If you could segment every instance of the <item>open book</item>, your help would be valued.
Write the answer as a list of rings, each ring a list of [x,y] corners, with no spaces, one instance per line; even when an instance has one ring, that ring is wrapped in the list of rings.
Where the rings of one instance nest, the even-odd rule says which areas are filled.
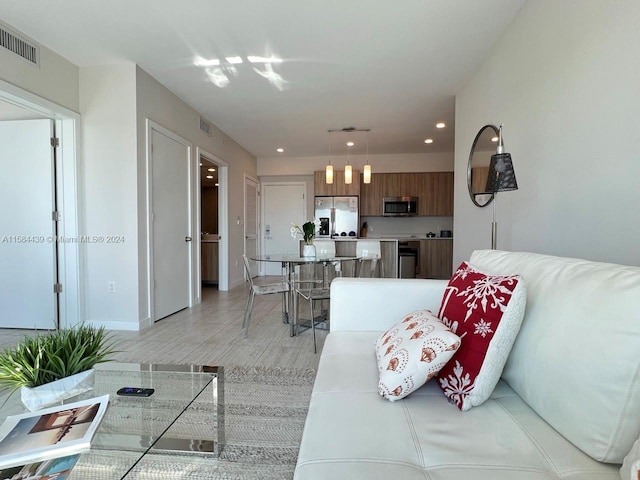
[[[55,468],[69,471],[74,465],[79,453],[89,450],[91,442],[108,406],[109,395],[103,396],[23,414],[8,417],[0,427],[0,479],[12,478],[8,470],[20,472],[20,468],[29,468],[33,471],[49,471]],[[47,473],[41,478],[51,478]],[[34,474],[33,478],[40,478]]]

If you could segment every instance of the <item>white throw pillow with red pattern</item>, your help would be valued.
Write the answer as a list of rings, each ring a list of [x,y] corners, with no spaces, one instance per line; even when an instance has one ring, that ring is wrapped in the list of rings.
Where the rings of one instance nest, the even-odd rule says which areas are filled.
[[[461,338],[461,346],[451,360],[438,374],[439,384],[445,395],[463,411],[479,405],[489,398],[499,380],[523,319],[526,302],[526,292],[523,281],[520,276],[498,276],[486,275],[464,261],[458,268],[446,287],[439,312],[438,317]]]
[[[625,457],[620,472],[621,480],[640,480],[640,437],[634,444],[630,452]]]
[[[420,387],[437,374],[440,369],[449,361],[460,345],[460,339],[429,310],[420,310],[407,315],[398,323],[381,335],[375,343],[375,350],[379,373],[379,394],[390,401],[395,401],[405,397]]]

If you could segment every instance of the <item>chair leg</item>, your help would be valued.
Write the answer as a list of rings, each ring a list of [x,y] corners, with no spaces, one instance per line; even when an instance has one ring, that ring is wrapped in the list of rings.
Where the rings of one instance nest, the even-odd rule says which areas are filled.
[[[245,308],[243,320],[242,329],[245,329],[247,321],[247,315],[249,310],[249,306],[251,299],[252,290],[250,289],[248,293],[247,300],[245,306]]]
[[[311,325],[313,338],[314,350],[314,354],[318,353],[317,352],[316,339],[315,325],[314,308],[314,302],[310,295],[309,301],[310,307],[310,311]]]
[[[248,299],[247,309],[245,313],[245,327],[244,338],[246,339],[248,335],[248,330],[252,314],[253,304],[255,296],[255,291],[254,293],[253,288],[250,293],[249,300]]]

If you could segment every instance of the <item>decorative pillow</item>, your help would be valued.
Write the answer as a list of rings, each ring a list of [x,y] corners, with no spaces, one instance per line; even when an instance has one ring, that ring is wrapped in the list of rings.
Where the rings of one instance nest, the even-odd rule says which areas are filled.
[[[375,344],[375,349],[379,373],[379,394],[392,402],[403,398],[420,387],[437,374],[440,369],[449,361],[460,345],[460,339],[429,310],[420,310],[406,315],[402,320],[380,336]]]
[[[526,291],[522,279],[518,276],[488,276],[464,262],[458,268],[446,287],[439,312],[438,317],[461,338],[462,345],[447,366],[438,373],[439,384],[445,395],[463,411],[479,405],[488,399],[497,384],[522,322],[526,301]]]
[[[620,470],[620,475],[622,480],[640,480],[640,437],[634,444],[631,449],[629,453],[625,457],[622,466]]]

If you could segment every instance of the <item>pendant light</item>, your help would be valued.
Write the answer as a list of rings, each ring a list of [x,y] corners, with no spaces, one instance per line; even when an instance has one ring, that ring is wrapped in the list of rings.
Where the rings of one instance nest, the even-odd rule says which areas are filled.
[[[333,182],[333,167],[330,163],[326,166],[325,171],[325,180],[326,184],[332,184]]]
[[[368,162],[364,165],[363,172],[363,183],[368,184],[372,183],[371,182],[371,176],[372,172],[371,170],[371,166],[369,163],[369,152],[368,147],[369,149],[368,140],[369,134],[367,130],[366,151],[366,162]]]
[[[331,164],[332,147],[331,142],[331,137],[329,137],[330,142],[329,143],[329,162],[325,169],[325,183],[328,184],[333,184],[333,167]]]
[[[345,167],[345,171],[344,178],[345,184],[351,184],[353,179],[352,172],[352,167],[350,164],[350,149],[353,145],[353,142],[347,142],[347,163]]]

